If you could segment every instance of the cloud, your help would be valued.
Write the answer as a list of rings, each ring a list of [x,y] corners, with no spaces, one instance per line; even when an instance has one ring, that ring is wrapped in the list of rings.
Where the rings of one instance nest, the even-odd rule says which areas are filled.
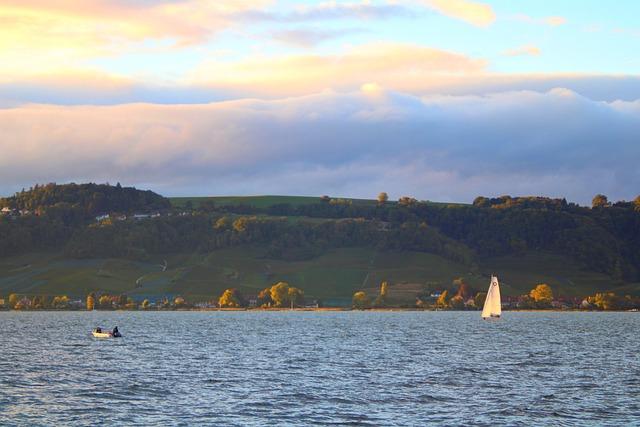
[[[563,25],[567,23],[567,19],[561,16],[549,16],[541,18],[535,18],[525,14],[517,14],[513,19],[520,22],[537,25],[543,25],[548,26],[555,27]]]
[[[20,76],[26,73],[42,73],[78,68],[86,59],[116,55],[135,49],[148,49],[147,43],[154,41],[156,46],[167,48],[201,43],[211,36],[232,24],[232,16],[241,12],[265,6],[269,0],[178,0],[158,2],[108,2],[97,0],[62,0],[53,2],[41,0],[4,0],[0,6],[0,23],[2,27],[0,34],[0,76]]]
[[[373,4],[368,1],[356,2],[345,2],[330,1],[312,5],[303,5],[297,6],[294,10],[282,13],[266,10],[250,10],[238,13],[237,17],[241,19],[252,21],[261,21],[283,23],[293,23],[317,21],[349,19],[365,20],[376,19],[385,19],[400,16],[412,16],[413,12],[408,8],[400,4]]]
[[[353,91],[369,84],[392,91],[398,91],[417,96],[436,95],[480,95],[523,90],[545,92],[557,87],[564,87],[595,101],[635,100],[640,98],[640,76],[630,75],[554,74],[497,74],[473,69],[474,65],[483,64],[470,59],[471,69],[464,71],[453,68],[449,71],[432,69],[425,71],[421,78],[410,78],[412,70],[419,69],[421,59],[418,54],[416,68],[410,62],[400,65],[381,60],[378,71],[370,72],[362,64],[360,73],[348,73],[349,67],[340,72],[340,62],[351,64],[352,60],[337,56],[331,57],[319,56],[317,73],[312,81],[304,82],[291,63],[289,69],[295,78],[285,84],[269,84],[273,79],[252,84],[245,81],[219,83],[204,76],[201,82],[184,82],[180,84],[157,84],[95,72],[77,72],[34,77],[29,76],[0,84],[0,109],[28,104],[87,105],[113,105],[127,103],[177,104],[198,104],[260,96],[264,99],[306,95],[324,90],[343,91]],[[394,70],[399,67],[409,70],[406,75],[393,78]],[[324,67],[323,63],[333,63],[333,67]],[[385,66],[389,67],[389,73],[384,72]],[[317,57],[310,55],[302,57]]]
[[[468,23],[480,27],[488,27],[497,19],[491,6],[483,3],[465,0],[421,0],[422,4],[433,9],[442,14]]]
[[[339,54],[329,55],[310,54],[306,55],[271,56],[253,56],[247,59],[231,62],[209,61],[196,70],[190,78],[190,83],[198,85],[212,85],[249,91],[255,94],[274,94],[301,95],[329,89],[343,90],[354,89],[367,82],[376,82],[386,88],[403,90],[430,82],[434,83],[444,76],[459,76],[479,73],[485,68],[485,61],[470,58],[460,54],[416,45],[384,43],[376,43],[352,47]]]
[[[326,30],[322,30],[317,28],[295,28],[297,29],[282,30],[271,33],[271,37],[277,40],[294,46],[308,48],[313,47],[325,41],[338,38],[357,33],[361,33],[365,31],[361,29]]]
[[[637,136],[640,132],[640,101],[596,102],[563,88],[541,93],[528,91],[508,92],[487,96],[440,96],[416,97],[368,86],[363,91],[341,94],[328,92],[310,96],[269,101],[251,100],[230,101],[199,105],[38,106],[32,105],[0,110],[0,181],[5,194],[36,182],[95,181],[121,182],[151,188],[166,194],[323,194],[371,197],[384,190],[394,197],[408,194],[425,200],[471,201],[476,195],[531,194],[562,196],[585,203],[598,191],[614,199],[635,197],[640,185],[640,172],[635,164],[640,155]]]
[[[538,56],[541,54],[541,50],[537,46],[531,45],[522,46],[517,48],[508,50],[503,53],[504,56]]]

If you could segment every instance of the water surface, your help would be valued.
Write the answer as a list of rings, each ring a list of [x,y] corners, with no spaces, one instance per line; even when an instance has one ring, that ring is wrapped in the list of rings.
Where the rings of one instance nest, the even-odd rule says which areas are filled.
[[[606,313],[508,312],[499,321],[482,321],[476,312],[284,312],[0,312],[0,425],[118,424],[139,425],[420,425],[640,425],[640,338],[640,313]],[[97,340],[89,335],[95,325],[112,328],[116,324],[125,337],[121,339]]]

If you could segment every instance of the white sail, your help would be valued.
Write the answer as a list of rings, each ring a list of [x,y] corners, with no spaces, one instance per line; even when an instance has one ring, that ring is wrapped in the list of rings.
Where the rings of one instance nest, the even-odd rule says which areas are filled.
[[[496,317],[500,317],[501,313],[501,300],[498,280],[496,276],[492,276],[490,285],[487,294],[485,302],[482,313],[482,318]]]

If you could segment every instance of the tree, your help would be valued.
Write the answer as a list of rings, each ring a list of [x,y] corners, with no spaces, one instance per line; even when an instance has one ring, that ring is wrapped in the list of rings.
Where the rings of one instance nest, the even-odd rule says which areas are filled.
[[[381,283],[380,288],[380,292],[378,296],[375,300],[373,304],[376,307],[383,307],[388,304],[387,303],[388,283],[385,281]]]
[[[601,194],[597,194],[592,200],[592,208],[599,208],[606,207],[610,206],[607,196]]]
[[[601,310],[614,310],[619,308],[620,303],[620,299],[612,292],[608,292],[604,293],[596,293],[594,297],[591,297],[587,300]]]
[[[87,296],[86,303],[86,307],[87,311],[91,311],[94,310],[95,306],[95,297],[92,292]]]
[[[458,278],[454,279],[453,284],[457,287],[457,291],[456,296],[458,296],[462,298],[465,302],[472,297],[472,292],[473,292],[469,285],[465,282],[463,278],[459,277],[461,278]]]
[[[416,204],[417,204],[417,200],[414,198],[407,196],[403,196],[399,198],[398,203],[402,206],[412,206]]]
[[[144,299],[141,305],[141,308],[145,310],[146,310],[150,307],[150,303],[148,299]]]
[[[15,308],[16,304],[18,303],[19,299],[18,295],[14,293],[13,293],[9,295],[8,299],[9,307],[11,308]]]
[[[634,208],[636,211],[640,211],[640,195],[635,198],[633,204],[634,202]]]
[[[546,284],[538,284],[535,288],[531,290],[529,295],[537,305],[545,306],[550,305],[553,300],[553,294],[552,290],[550,286]]]
[[[459,310],[463,309],[464,307],[464,301],[462,297],[458,295],[455,296],[450,299],[449,304],[449,305],[452,309]]]
[[[444,290],[438,298],[436,302],[436,306],[440,308],[447,308],[449,305],[449,297],[448,290]]]
[[[219,307],[224,308],[240,308],[243,304],[243,299],[240,293],[237,289],[233,288],[228,288],[230,289],[226,289],[219,299],[218,302]]]
[[[263,307],[269,307],[273,305],[273,301],[271,298],[271,288],[270,287],[263,289],[258,295],[257,302],[258,306]]]
[[[124,294],[120,294],[119,298],[118,299],[118,305],[121,309],[126,307],[128,301],[127,299],[127,296]]]
[[[174,301],[175,306],[180,307],[185,305],[185,300],[183,297],[179,296],[175,298]]]
[[[358,309],[365,309],[370,307],[370,300],[366,293],[363,291],[359,291],[353,294],[352,303],[353,308]]]
[[[378,204],[383,205],[387,203],[388,199],[388,194],[385,192],[380,192],[377,197]]]
[[[270,297],[273,302],[275,307],[281,307],[286,305],[288,301],[288,294],[289,284],[285,282],[280,282],[271,287],[270,292]]]
[[[98,302],[98,306],[102,309],[109,309],[113,307],[111,298],[107,295],[103,295],[99,298]]]
[[[297,302],[302,299],[303,295],[304,295],[303,291],[295,287],[289,287],[288,292],[288,299],[290,300],[291,304],[291,308],[294,308]]]
[[[68,307],[69,303],[69,299],[66,295],[64,296],[58,296],[54,297],[52,304],[53,308],[59,309],[63,309]]]

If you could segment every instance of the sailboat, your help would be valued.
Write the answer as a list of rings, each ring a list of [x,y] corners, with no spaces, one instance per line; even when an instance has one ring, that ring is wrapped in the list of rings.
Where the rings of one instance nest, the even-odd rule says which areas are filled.
[[[499,285],[497,277],[492,275],[491,280],[484,305],[482,313],[482,319],[493,318],[499,318],[501,315],[501,301]]]

